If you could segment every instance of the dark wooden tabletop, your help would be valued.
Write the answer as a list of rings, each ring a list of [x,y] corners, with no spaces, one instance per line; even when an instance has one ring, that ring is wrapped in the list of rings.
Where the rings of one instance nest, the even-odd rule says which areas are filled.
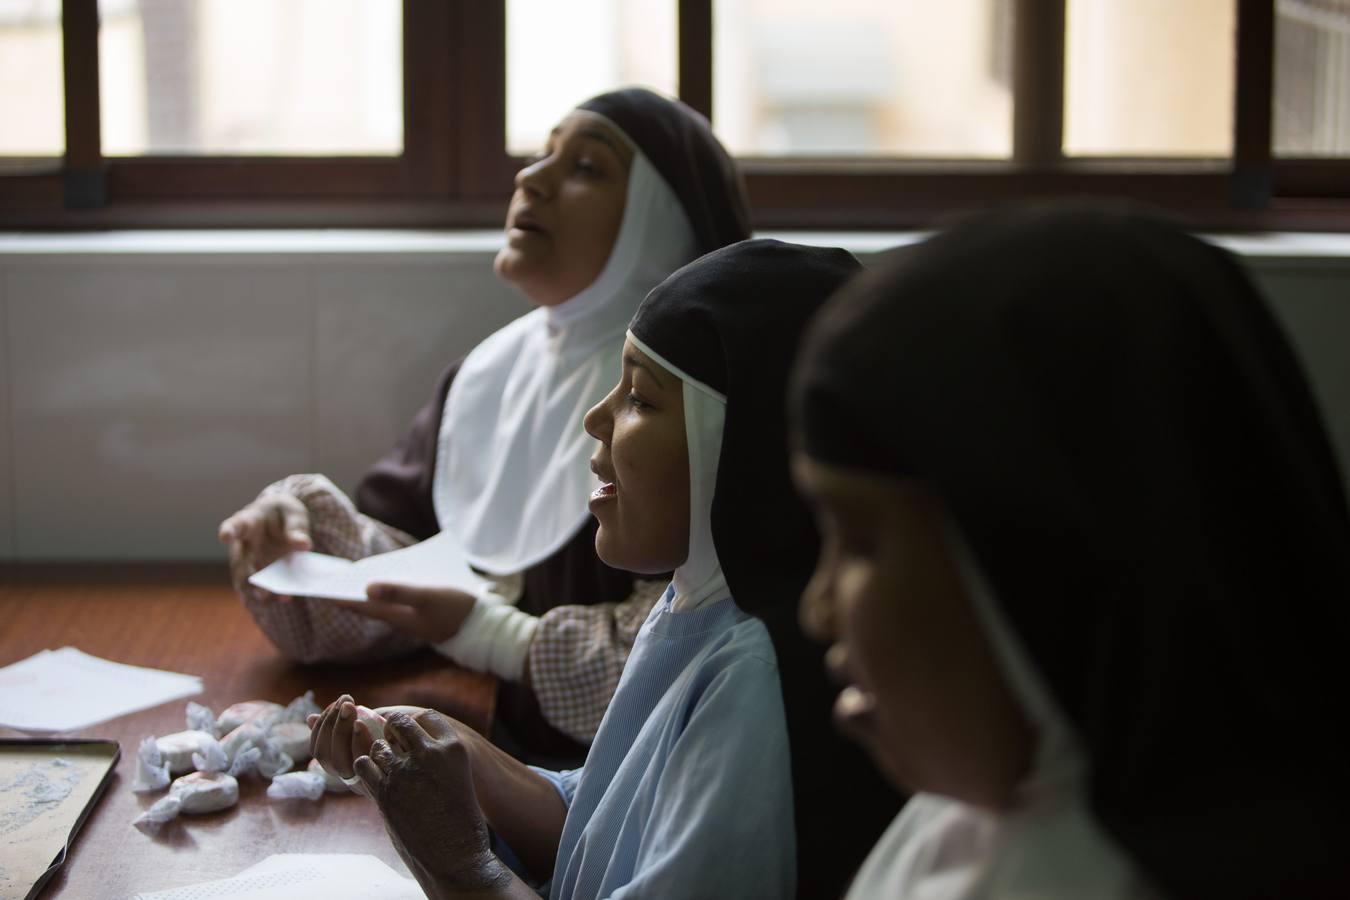
[[[0,667],[43,650],[70,646],[112,661],[202,676],[205,690],[192,699],[217,711],[241,700],[264,699],[285,703],[311,688],[322,706],[346,691],[368,706],[404,703],[439,708],[486,734],[493,712],[496,685],[491,677],[461,670],[429,651],[401,660],[358,666],[303,666],[285,661],[259,631],[228,585],[224,565],[147,564],[110,566],[0,565]],[[361,796],[328,794],[318,802],[268,800],[265,783],[254,774],[240,779],[240,804],[222,813],[174,819],[155,838],[144,835],[130,823],[161,794],[132,793],[136,749],[142,737],[183,730],[186,698],[108,721],[69,736],[114,739],[121,743],[122,756],[113,778],[74,842],[67,862],[43,892],[42,898],[114,898],[229,877],[275,853],[366,852],[406,874],[372,804]],[[19,737],[19,733],[0,728],[0,737]]]

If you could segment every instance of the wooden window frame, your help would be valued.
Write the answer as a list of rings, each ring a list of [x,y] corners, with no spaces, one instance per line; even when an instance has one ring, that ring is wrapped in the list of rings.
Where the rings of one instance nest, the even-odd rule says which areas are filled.
[[[506,153],[505,0],[403,0],[405,151],[397,158],[103,157],[99,148],[98,0],[64,0],[67,153],[54,172],[0,176],[0,227],[93,228],[114,227],[499,226],[520,160]],[[1275,0],[1238,0],[1233,156],[1219,161],[1065,157],[1063,153],[1065,0],[1016,0],[1013,57],[1013,158],[998,161],[742,158],[758,228],[909,228],[929,226],[951,214],[1029,198],[1092,195],[1122,196],[1176,211],[1201,227],[1223,229],[1350,230],[1350,160],[1277,159],[1271,154]],[[682,100],[707,115],[713,114],[713,0],[678,0],[678,79]]]

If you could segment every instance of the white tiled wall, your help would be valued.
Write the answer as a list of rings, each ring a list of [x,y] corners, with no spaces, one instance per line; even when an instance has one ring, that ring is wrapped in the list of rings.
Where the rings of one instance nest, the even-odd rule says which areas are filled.
[[[201,238],[188,252],[0,253],[0,496],[0,559],[224,559],[214,537],[217,523],[270,481],[294,471],[321,471],[349,489],[369,463],[391,445],[429,395],[438,373],[490,332],[528,309],[524,300],[492,276],[490,245],[461,252],[316,252],[308,245],[284,252],[201,252]],[[1350,258],[1299,262],[1252,255],[1250,261],[1304,360],[1345,472],[1350,468]]]
[[[344,263],[319,267],[313,273],[316,383],[315,466],[348,491],[364,471],[403,431],[416,411],[429,400],[437,379],[446,366],[463,356],[484,336],[530,309],[524,299],[493,276],[489,260],[480,255],[369,265]]]
[[[8,277],[17,556],[24,559],[125,557],[190,558],[214,551],[207,511],[229,511],[245,493],[240,486],[309,464],[311,423],[310,309],[302,270],[282,264],[236,266],[214,261],[204,264],[180,263],[16,267]]]

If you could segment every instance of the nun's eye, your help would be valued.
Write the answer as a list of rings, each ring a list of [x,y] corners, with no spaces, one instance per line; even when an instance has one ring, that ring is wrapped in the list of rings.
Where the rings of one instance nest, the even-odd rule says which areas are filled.
[[[642,409],[649,408],[649,404],[642,400],[635,392],[629,392],[626,397],[628,405],[635,409]]]
[[[592,160],[583,157],[577,160],[575,167],[576,171],[586,175],[597,176],[601,174],[599,168]]]

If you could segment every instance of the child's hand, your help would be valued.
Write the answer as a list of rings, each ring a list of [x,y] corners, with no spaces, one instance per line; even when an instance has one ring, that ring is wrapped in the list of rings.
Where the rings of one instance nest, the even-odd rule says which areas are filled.
[[[350,695],[344,694],[326,708],[322,713],[309,715],[307,722],[311,730],[311,754],[328,773],[341,779],[350,786],[359,782],[354,773],[353,762],[357,757],[368,754],[372,743],[381,736],[384,719],[370,710],[357,706]]]
[[[454,588],[417,587],[409,585],[382,582],[370,584],[367,590],[368,602],[334,601],[340,606],[362,615],[384,621],[401,631],[428,643],[439,643],[454,636],[472,611],[477,600],[473,595]]]
[[[286,494],[274,494],[254,501],[222,522],[218,530],[218,540],[229,548],[232,583],[238,591],[243,589],[250,575],[291,551],[311,549],[308,512],[299,499]]]

